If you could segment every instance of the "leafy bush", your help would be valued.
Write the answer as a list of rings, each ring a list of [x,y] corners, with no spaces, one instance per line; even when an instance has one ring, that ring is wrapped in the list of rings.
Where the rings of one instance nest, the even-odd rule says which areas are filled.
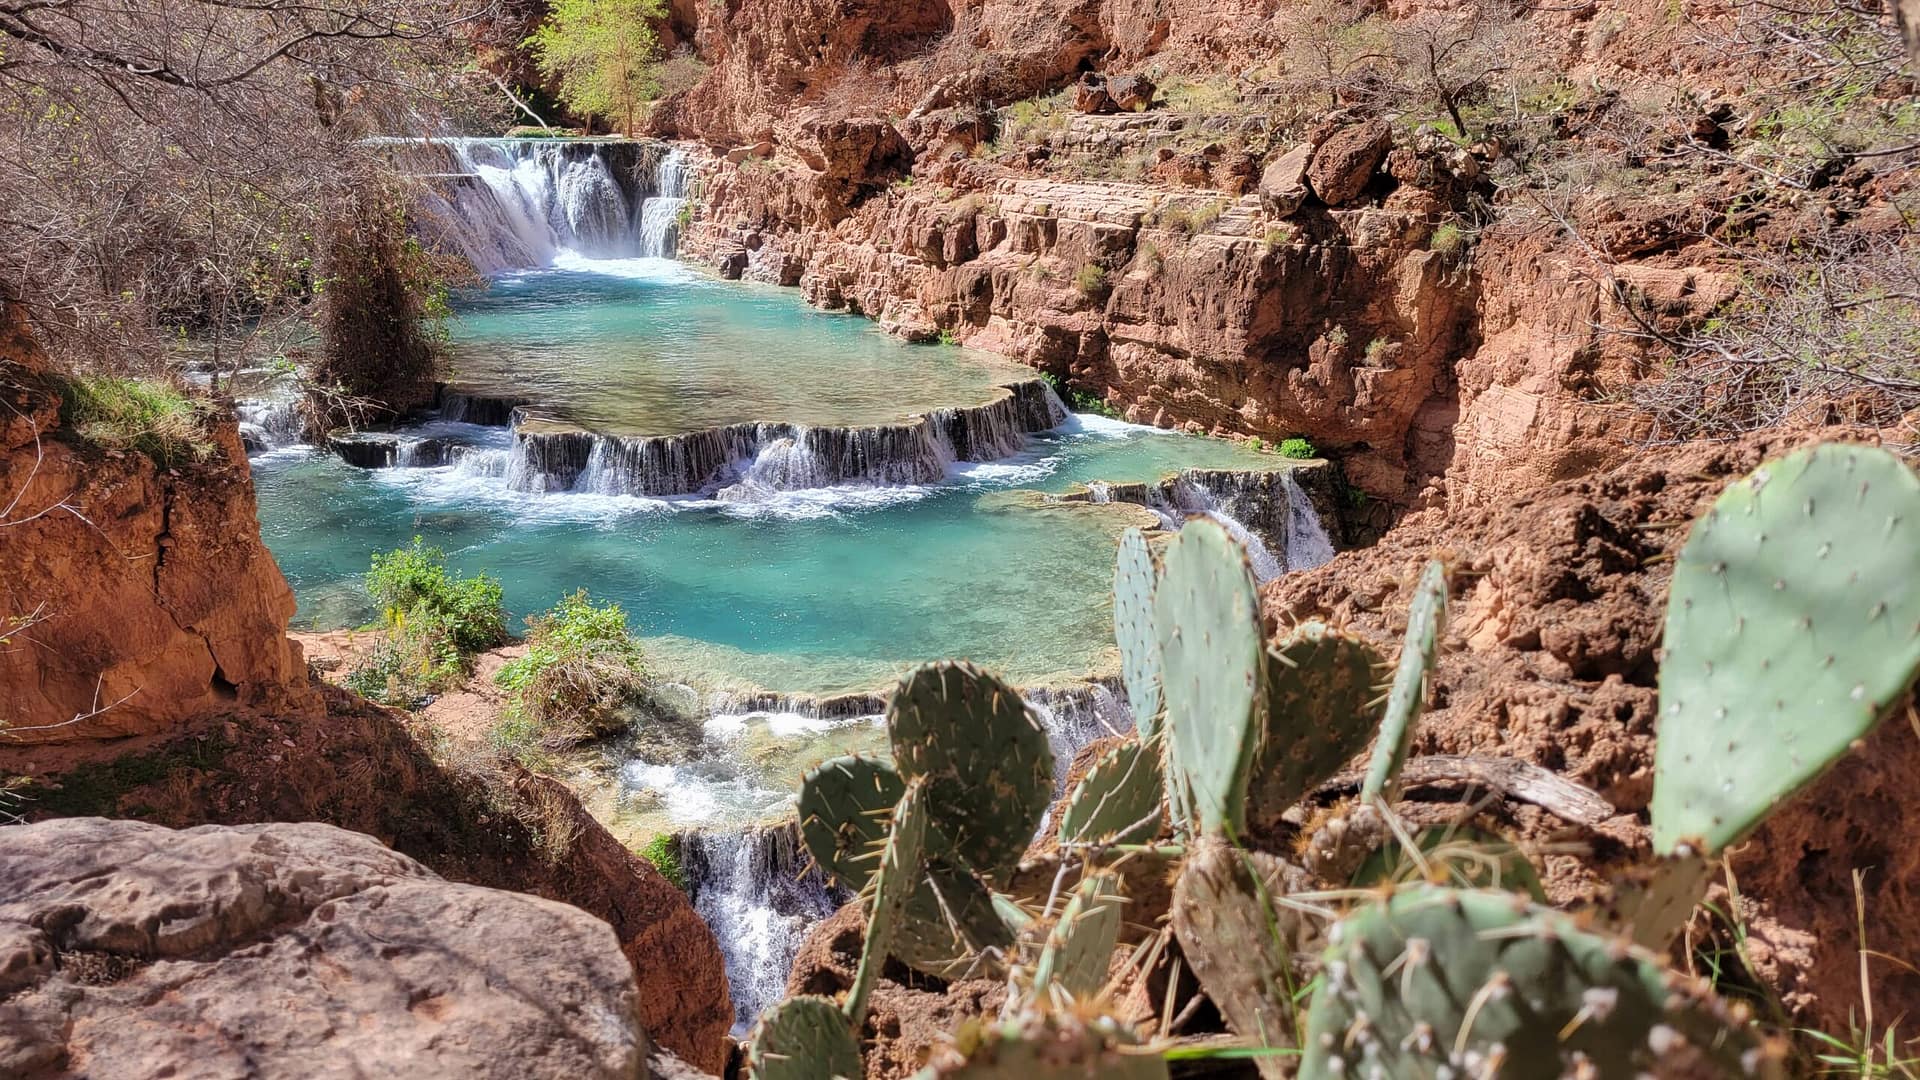
[[[1470,242],[1470,236],[1462,226],[1455,222],[1448,221],[1436,228],[1429,241],[1430,250],[1445,255],[1454,255],[1464,251]]]
[[[1280,444],[1279,451],[1283,457],[1295,459],[1312,459],[1318,456],[1316,449],[1309,440],[1303,437],[1294,437],[1283,440]]]
[[[461,653],[474,653],[500,645],[508,639],[500,581],[484,574],[469,578],[447,570],[443,550],[428,546],[416,535],[410,546],[374,557],[365,581],[369,593],[385,612],[388,625],[397,625],[403,619],[429,624],[445,632],[454,647]]]
[[[350,671],[343,681],[347,688],[369,699],[392,707],[414,708],[457,681],[464,672],[466,659],[442,624],[430,618],[412,619],[404,612],[396,612],[370,653]]]
[[[677,845],[671,835],[660,833],[650,838],[640,851],[640,855],[651,864],[671,883],[683,892],[688,890],[689,884],[679,857]]]
[[[61,421],[75,434],[89,443],[143,453],[164,467],[207,459],[213,452],[213,444],[206,434],[203,407],[167,383],[90,374],[73,377],[62,386]]]
[[[1183,203],[1170,203],[1162,207],[1153,217],[1153,225],[1180,235],[1189,237],[1202,234],[1214,226],[1230,204],[1224,199],[1216,199],[1198,206],[1193,206]]]
[[[565,597],[545,614],[529,618],[529,653],[503,666],[495,681],[510,693],[506,729],[498,733],[502,741],[512,743],[535,742],[547,749],[557,749],[617,726],[620,708],[643,692],[647,683],[641,648],[629,630],[626,615],[618,603],[594,604],[584,589]]]

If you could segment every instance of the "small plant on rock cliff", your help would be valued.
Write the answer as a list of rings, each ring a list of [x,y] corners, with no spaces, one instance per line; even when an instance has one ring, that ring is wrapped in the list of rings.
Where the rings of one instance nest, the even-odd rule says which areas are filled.
[[[213,443],[205,436],[203,407],[173,386],[159,382],[92,374],[74,377],[62,387],[61,422],[87,443],[143,453],[164,467],[204,460],[213,454]]]
[[[646,682],[641,650],[628,627],[625,611],[615,602],[595,606],[584,589],[565,597],[547,613],[529,619],[529,653],[501,667],[495,681],[509,692],[508,718],[531,726],[530,735],[546,747],[555,749],[604,732],[619,724],[620,708],[645,690]]]
[[[683,892],[688,891],[689,883],[678,854],[678,846],[671,834],[659,833],[651,837],[642,847],[639,854],[677,888]]]
[[[1104,299],[1110,291],[1107,271],[1098,264],[1089,263],[1081,266],[1075,275],[1075,286],[1078,292],[1087,299],[1096,301]]]
[[[1294,437],[1283,440],[1279,446],[1279,452],[1284,457],[1296,459],[1312,459],[1318,456],[1317,450],[1309,440],[1303,437]]]

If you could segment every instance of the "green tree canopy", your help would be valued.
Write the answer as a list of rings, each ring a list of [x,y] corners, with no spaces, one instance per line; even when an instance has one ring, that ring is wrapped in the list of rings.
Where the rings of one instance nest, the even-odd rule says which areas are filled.
[[[543,73],[560,81],[560,98],[576,112],[622,121],[625,134],[634,135],[638,108],[655,94],[652,68],[658,42],[653,26],[664,16],[664,0],[552,0],[548,17],[527,40]]]

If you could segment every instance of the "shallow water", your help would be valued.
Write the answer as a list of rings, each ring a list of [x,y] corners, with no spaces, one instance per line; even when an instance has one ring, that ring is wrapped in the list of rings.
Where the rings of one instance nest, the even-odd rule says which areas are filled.
[[[811,309],[790,290],[719,281],[667,259],[582,260],[562,256],[556,268],[510,275],[465,300],[453,334],[459,350],[452,379],[464,389],[535,401],[543,414],[607,434],[672,434],[736,423],[766,421],[841,426],[895,423],[936,408],[979,405],[994,399],[1002,382],[1035,377],[1034,371],[987,354],[936,344],[911,346],[888,337],[866,318]]]

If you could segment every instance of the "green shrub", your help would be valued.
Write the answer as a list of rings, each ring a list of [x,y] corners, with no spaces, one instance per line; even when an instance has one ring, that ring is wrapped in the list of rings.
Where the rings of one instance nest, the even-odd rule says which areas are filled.
[[[1269,226],[1264,237],[1264,246],[1269,252],[1291,243],[1294,237],[1294,231],[1291,225],[1283,223],[1278,223]]]
[[[684,893],[688,890],[689,884],[678,854],[678,847],[672,836],[663,833],[652,836],[641,849],[640,854],[673,885]]]
[[[1080,413],[1091,413],[1111,418],[1119,418],[1120,413],[1103,398],[1095,394],[1071,387],[1061,376],[1051,372],[1044,372],[1043,376],[1061,399],[1072,411]]]
[[[1097,264],[1090,263],[1081,265],[1075,276],[1075,287],[1085,298],[1097,300],[1105,297],[1109,291],[1108,274],[1105,268]]]
[[[1312,459],[1318,457],[1317,450],[1309,440],[1303,437],[1292,437],[1282,441],[1279,446],[1279,452],[1284,457],[1295,459]]]
[[[1455,255],[1465,250],[1469,245],[1471,238],[1465,229],[1457,223],[1449,221],[1442,224],[1436,228],[1429,241],[1430,250],[1445,255]]]
[[[469,578],[447,570],[444,551],[427,545],[416,535],[410,546],[374,557],[365,581],[369,593],[384,611],[390,627],[403,618],[416,623],[427,623],[445,632],[458,652],[470,654],[498,646],[508,639],[500,581],[484,574]]]
[[[69,430],[88,443],[142,453],[164,467],[208,459],[215,449],[205,430],[205,409],[174,386],[164,383],[88,373],[66,381],[62,388],[61,421]]]
[[[595,606],[584,589],[565,597],[545,614],[529,618],[528,654],[503,666],[495,681],[510,693],[506,717],[511,729],[499,733],[505,742],[535,742],[547,749],[558,749],[618,726],[621,708],[645,691],[646,675],[640,646],[631,633],[623,609],[615,602]]]
[[[370,652],[342,680],[347,688],[369,699],[396,708],[414,708],[456,683],[466,670],[466,659],[442,624],[430,619],[412,619],[404,612],[395,613]]]

